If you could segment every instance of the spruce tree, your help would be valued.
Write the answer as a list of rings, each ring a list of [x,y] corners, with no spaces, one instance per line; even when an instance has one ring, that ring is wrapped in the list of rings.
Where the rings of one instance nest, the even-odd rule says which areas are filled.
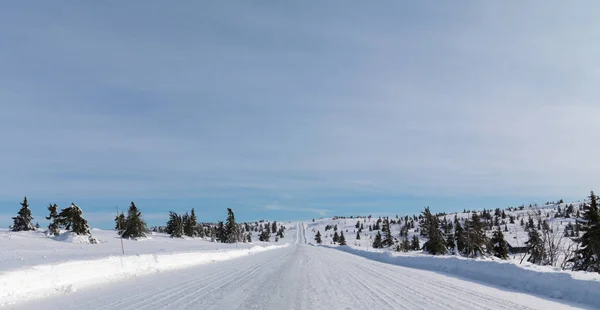
[[[86,220],[82,216],[83,212],[78,206],[73,203],[69,207],[64,209],[58,214],[57,219],[58,224],[66,229],[79,235],[83,235],[90,234],[89,226]]]
[[[31,210],[29,209],[29,205],[26,196],[21,204],[21,208],[19,211],[17,216],[12,218],[13,220],[13,224],[11,227],[12,231],[26,231],[35,230],[34,226],[32,223],[33,218],[31,214]]]
[[[239,240],[237,239],[238,233],[237,225],[236,223],[234,214],[231,208],[227,208],[228,214],[226,221],[226,225],[225,223],[226,229],[225,238],[227,243],[235,243]],[[273,223],[275,227],[275,222],[273,222]]]
[[[428,238],[428,235],[430,223],[431,218],[433,217],[430,211],[429,207],[426,207],[422,213],[420,221],[419,220],[420,226],[420,233],[422,237]]]
[[[483,254],[485,252],[484,245],[487,244],[487,238],[484,231],[485,222],[481,222],[479,215],[476,213],[472,213],[471,219],[465,222],[466,230],[466,240],[467,242],[464,254],[472,257],[476,257]]]
[[[384,235],[383,236],[382,246],[385,247],[389,247],[393,245],[394,244],[394,240],[392,236],[391,231],[389,220],[387,218],[383,221],[383,225],[382,230]]]
[[[456,246],[458,253],[466,253],[467,243],[466,235],[463,228],[459,221],[455,224],[455,229],[454,234]]]
[[[192,208],[191,213],[192,214],[187,215],[186,219],[184,222],[184,234],[189,237],[195,237],[198,235],[197,228],[197,219],[196,217],[194,208]]]
[[[147,226],[145,222],[142,218],[142,214],[135,205],[133,201],[132,201],[128,211],[127,217],[125,221],[125,227],[122,231],[121,236],[127,239],[133,239],[142,238],[146,236]]]
[[[420,245],[420,241],[417,235],[413,235],[413,237],[411,243],[411,249],[416,251],[421,249]]]
[[[321,244],[322,242],[320,231],[317,231],[317,234],[315,236],[315,241],[317,244]]]
[[[338,231],[335,231],[333,236],[332,241],[335,243],[339,242],[339,236],[337,232]]]
[[[219,221],[216,228],[216,237],[218,241],[222,243],[226,243],[228,240],[227,231],[225,226],[222,221]]]
[[[508,249],[507,244],[504,238],[504,236],[499,226],[498,229],[495,231],[491,240],[492,248],[493,246],[492,251],[493,255],[499,258],[504,259],[508,259]]]
[[[423,248],[426,251],[430,254],[435,255],[445,254],[447,251],[443,234],[439,227],[439,219],[435,216],[430,216],[429,221],[429,225],[427,226],[428,230],[427,234],[430,239],[424,243]]]
[[[404,252],[407,252],[411,247],[411,243],[406,235],[405,235],[402,240],[401,247]]]
[[[263,230],[259,236],[259,241],[268,242],[270,242],[270,230],[268,229],[263,229]],[[268,225],[267,226],[268,228]]]
[[[535,228],[531,228],[528,233],[529,239],[525,243],[527,247],[527,254],[529,254],[528,262],[530,262],[534,264],[545,265],[546,259],[547,261],[546,253],[543,242],[539,233]]]
[[[379,231],[378,230],[377,234],[374,239],[373,244],[373,248],[381,248],[383,247],[382,242],[382,237]]]
[[[60,227],[58,223],[57,224],[58,211],[57,213],[58,206],[55,204],[51,204],[48,206],[49,216],[45,218],[50,221],[50,223],[48,227],[48,234],[55,235],[53,236],[58,236],[60,233]]]
[[[573,264],[573,270],[580,270],[592,272],[600,272],[600,211],[598,205],[598,198],[592,190],[589,198],[591,203],[583,205],[583,215],[581,219],[577,219],[577,223],[580,224],[579,229],[584,233],[578,240],[580,243],[580,249],[575,252],[575,256],[572,260]]]
[[[117,230],[119,235],[121,235],[124,230],[126,226],[126,218],[123,212],[120,212],[122,213],[115,217],[115,230]]]
[[[339,237],[338,241],[340,246],[344,246],[347,245],[346,242],[345,237],[343,231],[342,231]]]
[[[181,216],[176,213],[170,210],[169,215],[169,219],[166,226],[165,231],[169,235],[174,238],[179,238],[183,237],[183,220],[182,216]]]

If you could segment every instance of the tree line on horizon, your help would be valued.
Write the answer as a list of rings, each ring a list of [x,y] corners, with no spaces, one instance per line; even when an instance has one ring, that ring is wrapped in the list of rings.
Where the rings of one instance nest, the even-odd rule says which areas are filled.
[[[132,200],[126,215],[122,212],[115,217],[115,229],[122,238],[135,240],[144,237],[151,232],[167,233],[173,238],[197,238],[210,237],[211,241],[226,243],[247,242],[252,242],[252,231],[259,232],[259,241],[269,242],[271,238],[271,233],[275,233],[275,242],[284,237],[285,226],[274,221],[270,224],[261,222],[247,223],[237,223],[232,208],[227,208],[227,217],[224,224],[221,220],[215,224],[198,223],[193,207],[190,214],[179,214],[170,210],[166,226],[157,226],[149,229],[143,218],[142,214]],[[50,221],[46,232],[47,236],[59,236],[61,229],[80,235],[88,235],[91,243],[97,243],[96,239],[92,237],[88,223],[83,216],[83,212],[80,207],[72,203],[69,207],[62,209],[59,213],[57,204],[50,204],[47,208],[50,214],[45,218]],[[17,216],[13,217],[13,224],[9,228],[13,231],[32,231],[40,229],[39,224],[33,225],[33,217],[26,197],[25,197],[18,212]]]

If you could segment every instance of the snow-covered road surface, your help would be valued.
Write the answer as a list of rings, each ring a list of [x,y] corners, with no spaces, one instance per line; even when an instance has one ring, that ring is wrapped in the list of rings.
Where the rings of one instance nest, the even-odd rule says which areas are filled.
[[[304,229],[299,229],[295,236],[296,243],[284,248],[256,254],[242,258],[180,270],[143,276],[103,286],[89,288],[53,297],[10,306],[16,309],[236,309],[469,309],[577,309],[572,305],[565,305],[556,300],[551,300],[483,285],[432,272],[412,269],[373,261],[344,252],[305,244]]]

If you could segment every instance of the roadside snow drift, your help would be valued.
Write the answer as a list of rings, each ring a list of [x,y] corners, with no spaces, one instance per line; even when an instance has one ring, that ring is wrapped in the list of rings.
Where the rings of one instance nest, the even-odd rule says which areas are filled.
[[[598,292],[600,292],[600,279],[597,274],[554,271],[549,269],[541,270],[532,270],[518,266],[510,262],[491,261],[468,259],[450,256],[438,256],[411,254],[394,254],[390,252],[365,251],[347,246],[323,246],[357,255],[368,259],[410,268],[447,273],[463,278],[492,285],[505,287],[528,293],[599,307]]]
[[[147,254],[123,256],[113,256],[92,260],[85,260],[34,266],[0,273],[0,306],[13,303],[27,299],[37,298],[64,292],[74,292],[78,287],[82,287],[150,273],[183,268],[211,262],[227,260],[270,250],[286,247],[290,244],[283,245],[257,246],[247,249],[179,253],[161,254]]]

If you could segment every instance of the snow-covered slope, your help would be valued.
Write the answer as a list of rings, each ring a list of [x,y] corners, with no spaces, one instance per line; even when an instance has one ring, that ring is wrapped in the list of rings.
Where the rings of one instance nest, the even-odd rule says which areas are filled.
[[[298,238],[299,244],[242,258],[173,272],[144,276],[96,288],[86,288],[70,294],[14,305],[14,309],[37,309],[41,308],[74,309],[86,308],[101,309],[303,309],[579,309],[590,306],[566,303],[463,280],[433,272],[413,269],[383,263],[335,250],[303,244],[304,237],[301,233]]]

